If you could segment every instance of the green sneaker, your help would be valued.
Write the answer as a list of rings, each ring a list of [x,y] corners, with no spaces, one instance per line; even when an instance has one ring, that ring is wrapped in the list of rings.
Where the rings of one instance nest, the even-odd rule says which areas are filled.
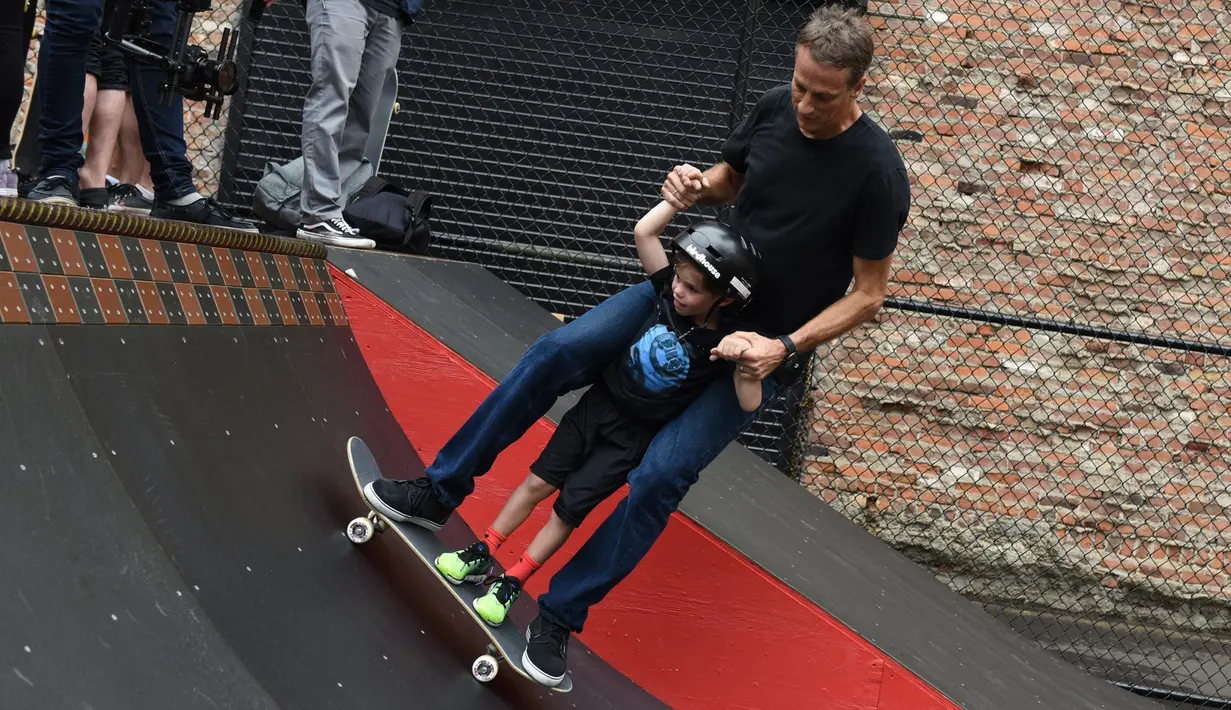
[[[436,558],[435,565],[438,571],[452,584],[459,585],[466,582],[473,583],[479,583],[485,581],[491,572],[494,565],[494,561],[485,542],[477,541],[465,549],[454,552],[445,553]]]
[[[503,623],[509,610],[522,591],[522,583],[516,578],[503,575],[493,582],[487,594],[474,600],[473,607],[484,622],[493,627],[498,627]]]

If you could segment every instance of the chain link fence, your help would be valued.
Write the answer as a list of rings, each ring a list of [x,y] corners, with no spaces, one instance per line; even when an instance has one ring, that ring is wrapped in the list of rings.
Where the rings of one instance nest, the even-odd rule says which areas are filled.
[[[1228,239],[1231,71],[1228,13],[1219,2],[902,1],[868,7],[880,44],[862,105],[895,137],[913,178],[913,212],[897,253],[891,300],[878,319],[819,351],[808,384],[759,420],[743,441],[821,498],[1038,643],[1090,672],[1137,690],[1210,707],[1231,707],[1231,503]],[[789,80],[795,33],[814,3],[756,0],[433,1],[405,38],[398,70],[399,102],[381,163],[384,175],[435,195],[433,255],[481,263],[552,312],[573,317],[641,276],[628,235],[673,163],[714,163],[723,140],[763,90]],[[201,182],[243,213],[267,165],[297,156],[302,105],[308,82],[308,45],[301,4],[282,0],[241,51],[250,76],[220,125],[188,124]],[[235,17],[232,6],[214,11],[211,23]]]

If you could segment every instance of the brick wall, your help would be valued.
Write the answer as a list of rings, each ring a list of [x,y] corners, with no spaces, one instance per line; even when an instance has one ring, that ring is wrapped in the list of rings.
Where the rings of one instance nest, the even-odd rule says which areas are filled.
[[[880,45],[866,104],[886,125],[922,132],[921,143],[899,143],[914,179],[914,211],[897,258],[894,296],[1224,344],[1231,340],[1228,155],[1231,55],[1225,27],[1231,18],[1220,3],[998,3],[957,0],[936,15],[917,3],[872,5],[871,11],[919,17],[922,21],[875,17]],[[1207,630],[1231,628],[1231,458],[1229,450],[1231,376],[1226,358],[892,312],[824,352],[815,374],[815,416],[803,482],[816,494],[934,569],[955,588],[982,599]]]

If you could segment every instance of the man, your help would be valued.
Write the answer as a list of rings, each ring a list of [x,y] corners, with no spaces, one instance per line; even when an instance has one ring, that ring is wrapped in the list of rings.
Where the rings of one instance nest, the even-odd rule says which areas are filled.
[[[83,134],[82,120],[88,48],[103,22],[103,0],[58,0],[48,3],[45,29],[39,53],[39,92],[42,100],[38,132],[43,152],[39,181],[30,192],[29,199],[51,204],[75,206],[79,205]],[[159,89],[166,79],[163,69],[129,59],[128,74],[143,149],[150,164],[156,200],[149,216],[255,233],[254,224],[236,218],[215,201],[199,194],[192,180],[192,166],[186,154],[182,100],[172,101],[169,107],[159,101]],[[176,3],[164,0],[149,3],[149,37],[166,51],[172,43],[175,21]]]
[[[375,248],[375,241],[361,237],[343,218],[342,181],[359,167],[376,117],[383,87],[396,66],[404,22],[413,22],[422,0],[362,0],[306,0],[306,15],[311,35],[312,83],[304,103],[302,142],[304,169],[301,196],[301,224],[296,233],[301,238],[341,247]]]
[[[909,183],[904,164],[888,135],[859,109],[857,100],[873,55],[873,32],[857,11],[826,7],[815,11],[799,34],[792,85],[769,90],[722,148],[724,161],[704,172],[687,165],[676,167],[665,180],[662,196],[677,208],[735,202],[733,224],[762,254],[760,291],[746,311],[752,331],[732,334],[752,344],[738,359],[737,372],[761,383],[764,403],[788,387],[798,368],[784,366],[875,316],[886,296],[892,253],[909,210]],[[732,382],[723,378],[709,386],[688,408],[660,430],[628,480],[628,495],[553,580],[540,602],[540,614],[530,625],[526,661],[550,677],[564,677],[569,633],[582,630],[588,611],[631,571],[651,547],[699,474],[755,416],[740,409]],[[380,494],[381,501],[408,521],[436,530],[474,488],[474,478],[486,472],[497,455],[549,409],[559,395],[593,382],[604,366],[618,356],[653,307],[653,288],[644,282],[617,293],[576,320],[540,338],[439,453],[424,478],[401,482]]]

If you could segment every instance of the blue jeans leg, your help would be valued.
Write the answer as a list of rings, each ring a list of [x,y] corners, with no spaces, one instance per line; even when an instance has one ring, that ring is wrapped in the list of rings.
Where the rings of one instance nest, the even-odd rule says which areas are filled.
[[[41,177],[61,175],[76,183],[79,170],[83,163],[82,146],[84,141],[82,123],[86,69],[86,49],[100,28],[104,0],[48,0],[46,4],[46,24],[39,52],[38,69],[39,94],[42,102],[39,123],[39,137],[42,153],[40,172]]]
[[[551,580],[549,591],[539,600],[540,611],[546,616],[578,632],[582,630],[590,607],[599,601],[634,569],[664,530],[670,517],[701,473],[755,417],[755,413],[746,412],[739,406],[732,381],[724,376],[713,383],[679,416],[665,425],[656,436],[637,467],[628,476],[628,494],[581,548]],[[777,379],[770,377],[762,382],[763,404],[773,401],[784,389]]]
[[[648,280],[612,296],[574,321],[544,335],[529,348],[514,368],[488,396],[444,446],[426,472],[442,502],[457,507],[474,489],[474,478],[487,472],[498,455],[549,410],[559,396],[594,382],[608,364],[623,353],[654,308],[654,291]]]
[[[150,165],[151,177],[157,199],[164,201],[173,200],[197,192],[192,177],[192,167],[186,155],[182,97],[175,95],[167,107],[160,102],[159,89],[166,79],[165,72],[158,67],[129,59],[129,79],[140,138],[145,156]],[[170,48],[174,34],[176,3],[159,1],[150,3],[147,13],[150,23],[150,36],[164,51]]]

